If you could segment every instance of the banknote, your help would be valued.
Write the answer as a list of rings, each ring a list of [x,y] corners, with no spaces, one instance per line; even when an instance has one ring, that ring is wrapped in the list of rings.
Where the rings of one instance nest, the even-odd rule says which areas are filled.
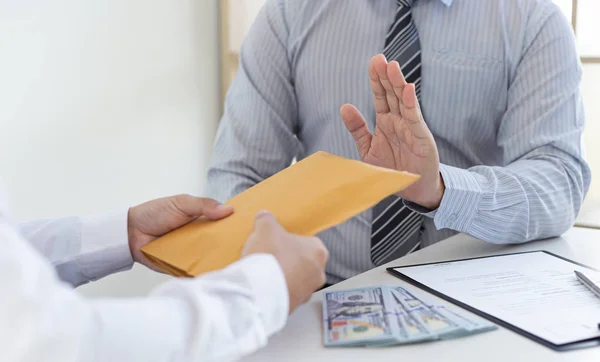
[[[404,313],[413,320],[425,332],[418,335],[414,338],[424,338],[430,335],[434,335],[438,338],[443,338],[457,334],[461,334],[462,327],[453,320],[438,312],[436,308],[424,302],[413,293],[401,287],[393,287],[390,291],[393,300],[397,305],[397,309]]]
[[[464,335],[479,333],[489,331],[497,328],[494,324],[485,319],[455,308],[451,308],[444,306],[435,306],[436,311],[450,320],[461,326]]]
[[[420,314],[425,325],[428,331],[436,334],[441,338],[456,338],[468,335],[492,330],[497,328],[494,324],[485,319],[470,313],[453,305],[446,303],[442,304],[430,294],[422,290],[418,289],[409,290],[399,287],[393,287],[393,292],[397,297],[404,295],[406,301],[410,301],[411,305],[422,307],[416,300],[428,307],[425,312]]]
[[[356,346],[379,347],[401,344],[419,343],[441,339],[457,338],[494,329],[495,325],[484,319],[470,314],[455,306],[440,303],[428,294],[418,289],[412,290],[397,286],[379,286],[375,287],[325,292],[323,298],[324,342],[326,346]]]
[[[371,343],[385,343],[393,340],[394,336],[390,321],[390,314],[386,309],[384,301],[384,287],[375,287],[341,291],[325,292],[323,306],[325,346],[340,345],[365,345]]]

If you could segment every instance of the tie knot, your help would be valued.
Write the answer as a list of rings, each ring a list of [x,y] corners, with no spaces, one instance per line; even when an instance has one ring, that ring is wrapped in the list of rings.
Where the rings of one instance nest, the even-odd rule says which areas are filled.
[[[415,0],[397,0],[397,2],[399,6],[407,7],[411,8]]]

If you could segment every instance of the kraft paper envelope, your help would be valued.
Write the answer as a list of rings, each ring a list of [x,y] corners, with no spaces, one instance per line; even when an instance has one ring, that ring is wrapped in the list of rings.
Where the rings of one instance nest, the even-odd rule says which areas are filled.
[[[405,188],[417,180],[419,176],[372,166],[362,162],[346,159],[323,152],[317,152],[260,183],[233,198],[226,203],[234,207],[234,214],[220,221],[197,220],[165,235],[141,249],[149,260],[165,271],[176,276],[194,276],[225,267],[239,259],[243,246],[253,229],[255,216],[259,210],[267,210],[273,213],[280,224],[290,232],[303,235],[311,236],[348,219],[373,206],[384,198]]]

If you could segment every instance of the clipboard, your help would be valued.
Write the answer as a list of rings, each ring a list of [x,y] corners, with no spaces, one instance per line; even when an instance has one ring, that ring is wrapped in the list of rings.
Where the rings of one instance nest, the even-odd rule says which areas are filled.
[[[563,352],[578,349],[594,347],[600,347],[600,336],[572,341],[567,343],[559,344],[554,343],[549,340],[527,331],[513,324],[465,303],[420,282],[395,269],[432,265],[447,263],[452,263],[517,255],[537,253],[543,253],[570,263],[574,265],[598,272],[599,270],[594,268],[544,250],[533,251],[504,254],[444,261],[391,267],[386,268],[388,273],[442,299],[489,320],[503,327],[543,345],[555,351]],[[600,314],[597,321],[600,322]]]

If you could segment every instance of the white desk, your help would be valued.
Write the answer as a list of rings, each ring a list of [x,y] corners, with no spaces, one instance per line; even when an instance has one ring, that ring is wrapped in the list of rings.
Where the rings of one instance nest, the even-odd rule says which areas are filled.
[[[575,226],[591,228],[600,229],[600,199],[594,198],[585,201],[582,207],[576,221],[575,222]]]
[[[539,361],[600,362],[600,347],[568,352],[557,352],[501,327],[498,330],[460,339],[380,349],[356,348],[324,348],[322,340],[321,304],[322,292],[316,292],[308,304],[301,307],[291,316],[285,329],[270,340],[267,348],[244,360],[261,362],[300,361],[381,362],[385,361],[404,362],[453,361],[482,362],[535,362]],[[400,259],[386,266],[405,265],[524,251],[545,250],[600,269],[600,230],[581,228],[573,228],[560,238],[545,240],[514,246],[502,246],[490,244],[462,235],[458,235]],[[345,289],[379,284],[398,285],[406,285],[406,283],[388,274],[383,266],[335,285],[331,289]]]

